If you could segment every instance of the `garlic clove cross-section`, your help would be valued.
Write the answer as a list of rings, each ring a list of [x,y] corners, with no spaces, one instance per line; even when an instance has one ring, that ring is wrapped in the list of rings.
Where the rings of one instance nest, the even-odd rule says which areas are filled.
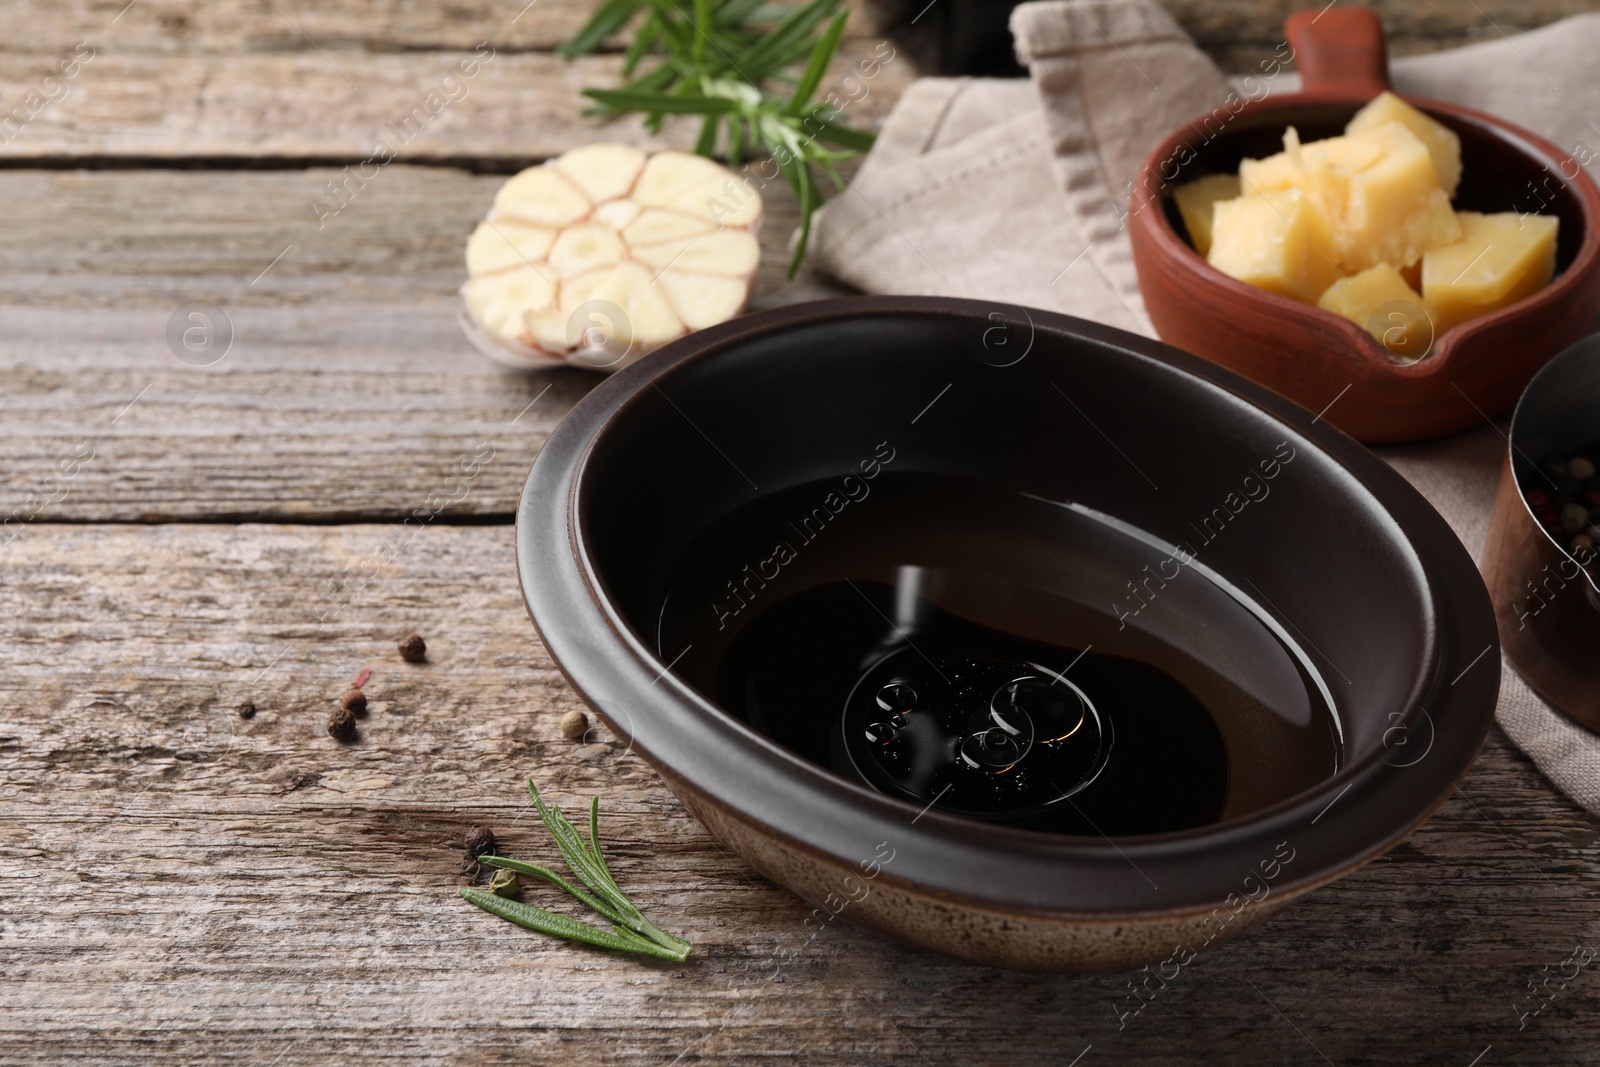
[[[754,286],[761,251],[756,237],[762,218],[761,197],[746,179],[709,159],[683,152],[665,151],[650,155],[628,145],[599,144],[580,147],[510,178],[496,195],[493,210],[467,240],[464,331],[478,348],[499,361],[522,368],[568,363],[611,372],[686,333],[727,321],[745,310]]]

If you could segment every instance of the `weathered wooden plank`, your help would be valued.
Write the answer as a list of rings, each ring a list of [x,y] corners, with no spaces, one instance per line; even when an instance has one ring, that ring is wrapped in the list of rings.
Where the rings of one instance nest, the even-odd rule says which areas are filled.
[[[458,0],[447,5],[382,0],[356,5],[314,3],[309,0],[216,0],[202,5],[180,0],[79,0],[42,4],[19,0],[0,1],[0,25],[7,29],[0,47],[6,52],[45,55],[70,52],[77,41],[86,40],[105,53],[191,54],[312,52],[318,47],[330,53],[357,51],[378,52],[470,50],[485,40],[506,51],[549,51],[573,35],[584,24],[597,4],[592,0]],[[851,19],[846,32],[853,37],[875,36],[872,14],[864,0],[846,0]],[[615,48],[625,43],[621,35],[608,43]]]
[[[0,170],[0,196],[18,208],[0,231],[0,308],[44,310],[168,312],[178,300],[210,299],[236,309],[386,309],[447,303],[453,317],[467,237],[489,208],[505,177],[399,164],[382,167],[366,182],[344,167],[292,170]],[[798,219],[798,206],[784,181],[772,181],[760,186],[765,205],[758,301],[787,303],[820,283],[810,274],[788,281],[789,243]],[[90,321],[59,315],[54,339],[62,356],[84,342],[107,340]],[[0,335],[0,364],[10,363],[17,348],[4,344],[17,334]],[[342,202],[327,192],[330,182],[340,182]],[[344,356],[335,349],[322,357],[337,364]]]
[[[358,162],[386,152],[406,161],[468,161],[501,167],[524,165],[587,142],[618,141],[654,148],[691,145],[696,127],[689,122],[670,123],[658,137],[647,134],[635,115],[602,123],[580,114],[588,104],[580,89],[618,85],[621,56],[601,55],[565,60],[547,53],[477,52],[470,46],[457,51],[391,53],[307,51],[234,55],[96,54],[54,91],[54,102],[43,95],[43,74],[55,59],[31,55],[0,55],[0,160],[57,160],[129,157],[144,160],[207,158]],[[819,91],[823,97],[846,86],[843,80],[875,55],[880,64],[865,96],[847,109],[848,121],[873,129],[913,74],[904,59],[881,64],[893,48],[873,38],[845,41]]]
[[[276,6],[249,0],[219,0],[203,5],[173,0],[78,0],[42,5],[20,0],[0,2],[0,23],[7,31],[0,47],[7,52],[44,56],[69,53],[78,40],[91,41],[101,52],[126,54],[289,53],[322,49],[329,52],[466,51],[487,40],[506,51],[548,51],[567,38],[588,18],[594,0],[469,0],[444,6],[385,0],[356,7],[296,0],[276,0]],[[1478,0],[1472,5],[1453,0],[1372,0],[1398,53],[1435,48],[1498,36],[1495,27],[1510,34],[1592,9],[1586,0]],[[1308,5],[1302,0],[1232,0],[1221,4],[1197,0],[1168,0],[1167,8],[1201,45],[1217,54],[1238,54],[1244,70],[1252,65],[1249,49],[1277,44],[1285,16]],[[888,20],[878,9],[903,8],[906,19],[918,13],[925,4],[876,4],[854,0],[849,32],[852,37],[880,37],[879,24]]]
[[[577,705],[527,624],[516,589],[509,527],[428,527],[403,544],[347,605],[326,617],[320,592],[393,543],[387,526],[32,526],[0,552],[0,881],[6,901],[0,932],[0,1048],[7,1063],[110,1062],[534,1062],[646,1064],[752,1062],[791,1056],[812,1064],[1064,1064],[1092,1045],[1080,1063],[1469,1063],[1492,1044],[1484,1063],[1572,1064],[1600,1034],[1593,966],[1583,969],[1534,1017],[1527,983],[1557,971],[1577,943],[1595,945],[1600,847],[1595,821],[1554,793],[1497,733],[1458,793],[1418,834],[1384,859],[1312,895],[1252,934],[1199,956],[1133,1017],[1127,976],[1045,976],[981,969],[893,945],[840,917],[770,982],[747,976],[802,938],[803,906],[732,859],[685,814],[645,765],[608,743],[571,744],[557,734],[558,717]],[[658,967],[554,942],[480,915],[455,899],[463,830],[484,823],[517,855],[554,859],[518,789],[528,773],[568,806],[603,792],[613,859],[621,883],[663,923],[696,941],[694,963]],[[338,746],[321,729],[332,700],[361,665],[375,667],[359,744]],[[430,663],[400,664],[392,642],[411,627],[427,635]],[[246,722],[233,709],[246,699],[260,710]]]
[[[503,179],[399,164],[387,167],[319,229],[309,204],[336,171],[0,171],[0,197],[28,205],[0,233],[0,513],[88,521],[271,517],[321,520],[402,515],[423,503],[484,442],[497,452],[446,514],[510,514],[532,459],[551,427],[598,378],[582,371],[520,375],[497,367],[468,346],[456,323],[463,242]],[[838,293],[811,274],[785,278],[797,208],[786,184],[768,184],[758,307]],[[176,308],[199,299],[225,307],[234,331],[234,347],[214,366],[196,367],[175,359],[164,334]],[[50,482],[83,441],[96,451],[66,482]]]

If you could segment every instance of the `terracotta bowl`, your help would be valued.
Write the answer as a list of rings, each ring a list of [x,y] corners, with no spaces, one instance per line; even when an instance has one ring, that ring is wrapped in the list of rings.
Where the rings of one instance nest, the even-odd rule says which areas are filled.
[[[1592,557],[1578,560],[1535,519],[1523,493],[1531,489],[1552,490],[1554,482],[1537,466],[1549,458],[1567,456],[1600,440],[1600,339],[1591,337],[1566,350],[1537,374],[1516,407],[1484,556],[1484,572],[1496,610],[1502,641],[1512,664],[1542,698],[1587,729],[1600,731],[1600,584],[1583,564],[1595,565]]]
[[[1295,125],[1304,141],[1337,135],[1359,107],[1389,86],[1384,43],[1376,17],[1362,8],[1292,15],[1284,27],[1305,80],[1302,93],[1264,98],[1195,118],[1156,146],[1143,166],[1130,206],[1129,228],[1141,289],[1152,321],[1163,340],[1221,363],[1289,397],[1364,442],[1401,442],[1447,434],[1507,413],[1538,367],[1589,331],[1600,296],[1600,190],[1566,151],[1510,123],[1465,107],[1420,98],[1409,101],[1461,135],[1463,176],[1454,204],[1460,210],[1554,214],[1560,218],[1556,278],[1540,291],[1501,311],[1459,325],[1433,338],[1430,353],[1410,365],[1398,365],[1384,346],[1359,325],[1329,312],[1246,285],[1209,266],[1192,248],[1170,193],[1172,187],[1208,174],[1235,173],[1242,158],[1261,158],[1279,151],[1285,126]]]
[[[558,427],[535,462],[517,512],[518,569],[530,615],[563,673],[606,723],[655,769],[699,821],[761,872],[817,906],[816,923],[836,915],[910,943],[980,963],[1041,970],[1098,970],[1173,960],[1246,930],[1308,890],[1347,873],[1401,841],[1440,804],[1477,754],[1490,723],[1500,680],[1494,617],[1474,564],[1441,518],[1384,462],[1296,405],[1221,367],[1157,343],[1059,314],[942,298],[870,297],[806,304],[747,317],[676,342],[597,386]],[[896,798],[795,753],[718,706],[674,669],[688,650],[656,648],[660,609],[687,547],[726,516],[796,486],[856,469],[861,457],[892,451],[894,470],[959,475],[1054,502],[1072,501],[1155,547],[1195,540],[1188,523],[1213,511],[1270,456],[1294,454],[1265,498],[1202,550],[1207,573],[1280,635],[1325,686],[1344,733],[1341,764],[1297,793],[1249,815],[1180,832],[1109,837],[999,826]],[[1008,556],[1006,567],[1045,572],[1059,553],[1040,549]],[[1083,576],[1108,590],[1121,585],[1121,573]],[[998,552],[1010,531],[990,528]]]

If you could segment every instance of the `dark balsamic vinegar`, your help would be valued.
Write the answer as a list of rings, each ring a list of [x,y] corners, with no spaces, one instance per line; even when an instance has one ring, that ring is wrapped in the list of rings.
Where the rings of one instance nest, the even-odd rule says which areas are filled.
[[[731,714],[803,757],[890,795],[965,817],[1066,834],[1149,834],[1208,825],[1270,806],[1333,774],[1341,756],[1338,720],[1309,662],[1255,607],[1196,564],[1131,600],[1129,586],[1168,554],[1083,509],[949,476],[884,471],[872,482],[811,483],[763,499],[712,528],[687,553],[659,614],[658,651],[680,676]]]

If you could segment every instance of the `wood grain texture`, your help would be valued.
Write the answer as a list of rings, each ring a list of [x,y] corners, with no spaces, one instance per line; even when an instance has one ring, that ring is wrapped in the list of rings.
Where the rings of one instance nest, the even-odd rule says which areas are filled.
[[[76,42],[87,39],[104,52],[166,55],[315,52],[405,52],[470,50],[485,40],[506,51],[550,51],[573,35],[587,20],[596,4],[591,0],[452,0],[448,4],[393,0],[371,0],[358,4],[317,3],[310,0],[219,0],[200,5],[184,0],[82,0],[43,4],[20,0],[0,0],[0,25],[6,28],[0,52],[43,55],[69,51]],[[846,33],[853,38],[875,35],[871,9],[861,0],[845,0],[852,17]],[[607,43],[615,49],[624,46],[624,33]]]
[[[610,741],[572,745],[556,724],[576,703],[527,624],[516,589],[509,527],[431,527],[418,532],[346,606],[325,619],[318,592],[393,537],[385,526],[32,526],[0,553],[0,618],[8,660],[0,674],[0,879],[7,897],[0,929],[0,1058],[15,1064],[78,1062],[373,1062],[750,1063],[796,1056],[805,1064],[1034,1063],[1091,1063],[1466,1064],[1492,1043],[1487,1063],[1573,1064],[1595,1036],[1593,965],[1525,1021],[1527,983],[1599,936],[1600,837],[1594,822],[1554,793],[1497,733],[1457,794],[1424,829],[1384,859],[1315,893],[1257,931],[1200,956],[1119,1031],[1130,1002],[1126,976],[1059,977],[985,969],[902,948],[836,920],[771,982],[752,977],[777,950],[799,944],[805,907],[731,858],[685,814],[648,768]],[[480,914],[456,899],[464,829],[488,824],[515,855],[554,860],[519,786],[529,773],[571,809],[601,791],[618,879],[650,913],[697,944],[687,967],[656,966],[552,941]],[[374,705],[354,746],[337,745],[322,729],[333,700],[364,664]],[[393,641],[413,627],[428,638],[429,664],[401,664]],[[249,722],[234,711],[246,699],[260,708]]]
[[[50,490],[40,518],[69,521],[271,518],[322,521],[405,514],[444,484],[457,464],[486,441],[498,452],[447,515],[510,515],[532,459],[551,427],[600,378],[578,370],[520,374],[501,369],[470,348],[457,326],[464,242],[503,179],[397,163],[385,168],[319,229],[309,203],[339,171],[0,171],[0,196],[24,206],[0,235],[0,518],[28,505],[28,494]],[[786,184],[768,184],[756,308],[832,295],[843,291],[808,272],[792,282],[786,277],[797,206]],[[199,299],[223,306],[234,328],[233,348],[214,366],[195,367],[175,359],[164,335],[175,307]],[[59,488],[46,481],[84,440],[96,455]]]
[[[456,65],[473,60],[473,45],[458,51],[392,53],[305,51],[232,55],[97,54],[57,89],[54,103],[36,93],[56,56],[0,55],[0,161],[86,159],[176,160],[190,158],[361,162],[383,147],[403,161],[465,161],[496,169],[516,168],[584,143],[623,142],[650,148],[692,146],[697,125],[689,121],[668,123],[659,136],[648,135],[635,115],[602,122],[580,114],[589,103],[579,90],[620,85],[620,55],[591,55],[568,60],[543,52],[497,51],[463,79]],[[819,89],[819,98],[846,88],[845,78],[876,69],[869,94],[847,109],[847,121],[871,130],[887,112],[889,103],[912,76],[908,62],[883,60],[897,54],[877,38],[844,41]],[[860,66],[875,57],[879,68]]]

